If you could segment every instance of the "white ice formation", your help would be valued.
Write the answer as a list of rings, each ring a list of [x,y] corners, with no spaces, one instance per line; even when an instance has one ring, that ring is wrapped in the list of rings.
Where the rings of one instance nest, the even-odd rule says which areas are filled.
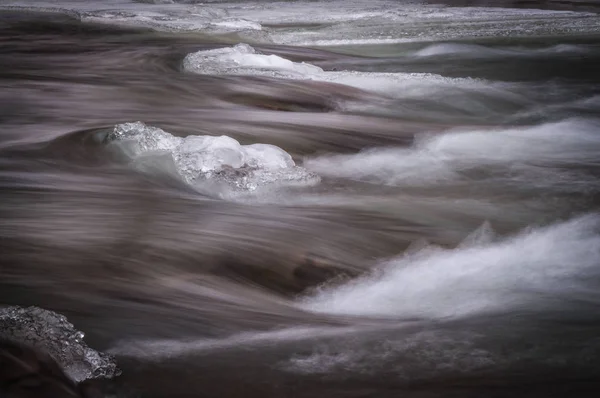
[[[52,356],[66,373],[73,381],[78,382],[89,379],[104,378],[111,378],[120,374],[120,370],[116,366],[114,358],[110,355],[95,351],[87,346],[83,340],[84,333],[75,329],[73,325],[64,316],[54,312],[35,307],[14,307],[0,308],[0,338],[26,345],[42,350]]]
[[[267,55],[261,54],[248,44],[241,43],[235,46],[196,52],[185,57],[183,64],[185,69],[199,74],[216,75],[220,74],[229,75],[247,75],[287,78],[304,79],[324,73],[322,69],[316,66],[305,63],[297,63],[275,55]]]
[[[600,28],[597,14],[577,12],[478,7],[451,7],[414,0],[327,0],[323,1],[297,0],[286,2],[284,7],[281,1],[233,0],[104,0],[100,1],[78,0],[2,0],[0,8],[8,8],[65,13],[82,21],[132,27],[141,27],[174,32],[190,31],[219,35],[225,33],[238,32],[259,42],[270,42],[280,44],[306,46],[346,46],[462,39],[480,37],[500,37],[515,34],[530,36],[597,33]]]
[[[474,87],[480,88],[487,87],[485,82],[476,79],[462,78],[450,78],[428,73],[388,73],[345,71],[325,71],[318,66],[303,62],[294,62],[285,58],[275,55],[262,54],[250,45],[243,43],[231,47],[227,47],[211,50],[204,50],[189,54],[183,59],[183,67],[186,71],[203,75],[253,76],[326,82],[341,84],[393,97],[400,94],[404,98],[415,95],[419,97],[450,86],[458,85],[463,88]]]
[[[110,143],[117,143],[122,150],[135,161],[149,156],[164,159],[166,154],[167,161],[171,162],[177,172],[183,180],[192,185],[214,183],[238,191],[254,191],[264,187],[313,185],[321,181],[317,175],[297,166],[289,154],[277,146],[266,144],[241,145],[236,139],[226,136],[199,136],[191,135],[184,138],[174,136],[156,127],[148,126],[141,122],[117,124],[105,140]]]

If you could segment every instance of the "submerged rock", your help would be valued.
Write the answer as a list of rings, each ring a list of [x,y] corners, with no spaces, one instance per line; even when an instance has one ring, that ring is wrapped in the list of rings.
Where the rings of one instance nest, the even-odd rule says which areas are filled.
[[[289,154],[277,146],[266,144],[241,145],[236,139],[226,136],[199,136],[191,135],[184,138],[174,136],[156,127],[148,126],[141,122],[118,124],[106,137],[106,143],[115,143],[133,160],[147,160],[149,156],[164,162],[165,154],[170,155],[167,159],[169,164],[163,164],[165,169],[174,168],[183,180],[192,185],[207,183],[219,184],[235,191],[254,191],[264,187],[275,186],[299,186],[314,185],[321,179],[315,174],[297,166]]]
[[[55,360],[58,365],[73,382],[80,382],[91,379],[110,378],[120,375],[120,371],[116,365],[115,359],[110,355],[98,352],[88,347],[83,340],[84,333],[75,329],[73,325],[64,316],[54,312],[35,307],[15,307],[0,308],[0,340],[14,344],[18,346],[30,347],[46,353]],[[0,374],[6,371],[3,365]]]

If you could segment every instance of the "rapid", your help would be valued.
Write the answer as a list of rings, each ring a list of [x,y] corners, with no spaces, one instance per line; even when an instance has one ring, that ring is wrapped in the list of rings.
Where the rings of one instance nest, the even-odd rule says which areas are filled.
[[[123,374],[114,380],[114,397],[594,397],[600,389],[600,16],[591,12],[445,6],[415,1],[174,2],[111,0],[95,2],[65,1],[4,1],[0,7],[0,305],[33,305],[64,314],[95,348],[115,355]]]

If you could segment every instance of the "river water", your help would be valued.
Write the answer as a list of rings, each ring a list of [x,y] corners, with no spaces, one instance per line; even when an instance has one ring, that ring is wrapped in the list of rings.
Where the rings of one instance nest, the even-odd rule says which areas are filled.
[[[0,14],[0,304],[36,305],[65,314],[86,335],[89,345],[116,355],[123,372],[114,385],[117,397],[509,397],[597,396],[600,367],[600,215],[600,17],[589,13],[490,8],[455,8],[409,1],[259,2],[87,2],[75,1],[3,2]],[[137,149],[109,140],[115,125],[141,129],[147,142],[208,142],[202,136],[228,136],[226,153],[206,146],[194,161],[218,160],[231,170],[229,156],[247,156],[253,144],[275,144],[296,168],[290,170],[311,178],[280,177],[241,189],[202,171],[190,179],[178,160],[186,153]]]

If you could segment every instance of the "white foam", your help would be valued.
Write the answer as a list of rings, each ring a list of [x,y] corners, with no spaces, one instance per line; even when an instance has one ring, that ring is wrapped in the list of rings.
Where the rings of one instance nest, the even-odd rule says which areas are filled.
[[[423,57],[456,54],[468,54],[482,56],[497,55],[510,54],[510,51],[503,51],[500,49],[492,49],[482,45],[466,44],[445,43],[443,44],[434,44],[426,47],[416,52],[415,55]]]
[[[458,55],[474,57],[504,57],[509,56],[530,57],[534,57],[541,54],[564,54],[568,55],[577,54],[584,54],[590,51],[590,48],[584,45],[572,45],[564,44],[541,48],[533,49],[518,47],[504,47],[494,48],[481,45],[452,43],[445,43],[441,44],[432,44],[414,53],[415,56],[422,57],[429,57],[453,55]]]
[[[362,344],[358,345],[354,339],[343,336],[326,344],[316,345],[310,354],[299,353],[281,365],[283,369],[290,372],[302,374],[337,374],[380,375],[385,372],[392,373],[397,380],[422,380],[426,377],[442,374],[446,372],[471,372],[484,369],[497,364],[498,356],[477,344],[477,333],[471,331],[439,330],[434,329],[411,331],[397,329],[378,336],[363,334],[361,338]]]
[[[365,72],[342,71],[338,72],[326,72],[319,76],[312,77],[312,80],[318,80],[331,82],[350,86],[396,98],[420,98],[427,97],[454,87],[460,87],[461,89],[476,88],[480,90],[484,90],[491,87],[485,82],[480,80],[468,78],[449,78],[434,74],[428,73],[383,73]]]
[[[178,340],[157,340],[121,341],[108,352],[122,356],[159,360],[191,353],[198,353],[244,346],[259,346],[265,344],[273,344],[277,342],[304,341],[319,337],[329,337],[357,332],[355,327],[299,327],[262,332],[254,332],[242,333],[221,339],[201,339],[184,341]]]
[[[393,317],[422,317],[433,318],[460,317],[489,311],[516,310],[551,302],[571,299],[596,301],[600,298],[595,292],[586,290],[584,280],[600,272],[600,218],[595,214],[557,225],[526,232],[505,241],[451,250],[432,249],[394,259],[380,265],[379,272],[336,288],[326,289],[301,303],[302,308],[315,312],[336,314]]]
[[[360,180],[390,185],[417,184],[429,184],[461,179],[463,174],[477,169],[493,171],[498,177],[524,182],[533,186],[538,184],[562,186],[566,189],[578,185],[586,185],[589,181],[572,169],[561,169],[566,165],[594,165],[600,148],[600,123],[579,118],[526,128],[518,128],[490,131],[459,131],[430,136],[422,139],[409,148],[385,148],[368,150],[352,155],[336,155],[316,157],[305,161],[305,167],[322,175]]]

